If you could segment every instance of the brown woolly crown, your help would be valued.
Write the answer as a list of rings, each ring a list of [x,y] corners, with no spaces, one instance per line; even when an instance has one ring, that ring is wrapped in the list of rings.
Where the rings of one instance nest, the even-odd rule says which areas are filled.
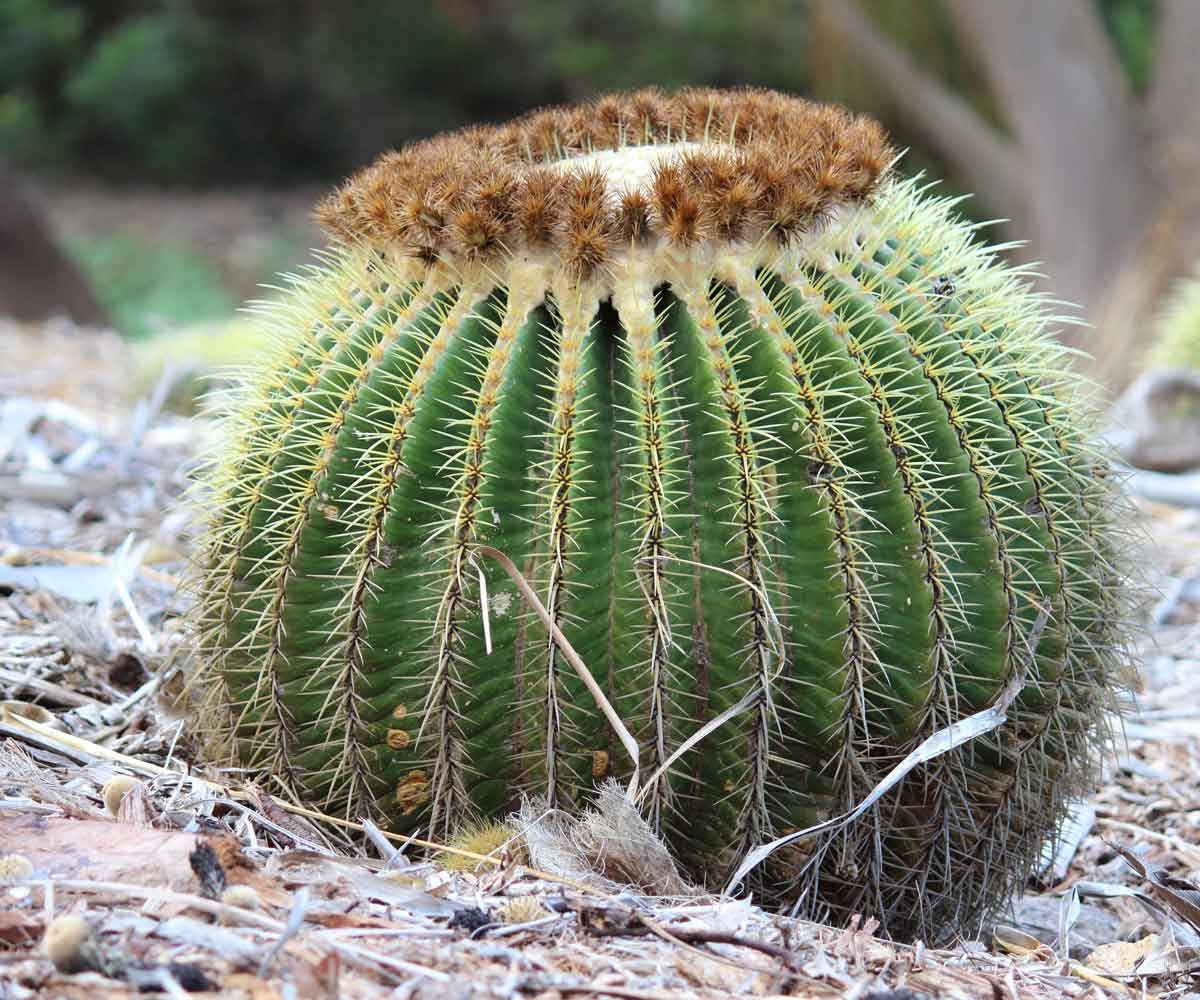
[[[574,277],[585,278],[610,264],[620,248],[648,244],[683,248],[757,240],[768,234],[785,244],[817,224],[833,207],[867,197],[894,156],[881,127],[870,119],[771,91],[688,89],[670,95],[651,89],[602,97],[586,105],[539,110],[503,125],[466,128],[386,153],[328,197],[316,210],[317,220],[336,238],[399,251],[420,259],[462,265],[525,253],[551,252]]]

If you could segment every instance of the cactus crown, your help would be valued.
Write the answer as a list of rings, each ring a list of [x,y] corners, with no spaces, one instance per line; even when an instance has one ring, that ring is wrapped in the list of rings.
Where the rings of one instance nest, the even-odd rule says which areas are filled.
[[[838,204],[863,199],[874,187],[893,155],[877,123],[836,109],[764,91],[725,92],[696,89],[669,96],[652,90],[605,98],[583,108],[541,110],[507,125],[466,129],[384,155],[319,206],[317,217],[336,237],[366,242],[459,267],[520,256],[551,257],[575,280],[586,280],[613,267],[636,248],[709,249],[735,241],[753,242],[769,231],[782,243],[810,230]]]
[[[877,913],[894,933],[944,933],[1000,903],[1033,863],[1070,797],[1092,778],[1097,730],[1119,673],[1124,612],[1113,500],[1079,411],[1081,387],[1051,335],[1045,303],[920,184],[883,175],[891,153],[875,124],[774,94],[690,91],[606,98],[584,109],[541,112],[504,127],[468,130],[387,155],[326,202],[319,214],[345,242],[267,311],[279,348],[234,394],[201,494],[207,526],[198,561],[196,617],[212,753],[269,775],[283,794],[443,836],[469,815],[503,815],[526,793],[574,806],[632,766],[593,700],[507,577],[475,556],[484,542],[512,558],[587,664],[641,747],[645,812],[695,877],[717,883],[752,845],[852,807],[905,755],[935,731],[994,702],[1016,677],[1025,682],[1004,726],[915,771],[859,822],[766,866],[761,887],[793,896],[810,913]]]

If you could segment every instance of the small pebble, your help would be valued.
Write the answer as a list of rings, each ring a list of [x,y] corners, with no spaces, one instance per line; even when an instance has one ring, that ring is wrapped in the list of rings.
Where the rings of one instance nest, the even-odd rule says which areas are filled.
[[[140,785],[139,780],[127,775],[119,774],[110,779],[102,788],[102,797],[109,813],[115,817],[119,815],[120,806],[124,796],[136,786]]]
[[[88,970],[92,968],[92,938],[90,926],[86,920],[77,915],[62,915],[53,920],[47,929],[43,944],[45,952],[58,971],[69,974]]]
[[[26,878],[32,875],[34,871],[34,867],[27,857],[16,854],[0,856],[0,881],[6,881]]]

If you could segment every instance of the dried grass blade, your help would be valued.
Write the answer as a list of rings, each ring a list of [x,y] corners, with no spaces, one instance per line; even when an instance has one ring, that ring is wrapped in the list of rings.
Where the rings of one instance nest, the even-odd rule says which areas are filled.
[[[726,894],[733,894],[746,875],[779,849],[802,840],[839,829],[858,818],[916,767],[949,752],[965,743],[997,728],[1006,721],[1008,708],[1023,688],[1027,666],[1023,664],[1016,671],[994,705],[939,730],[924,740],[887,774],[865,798],[849,811],[814,825],[778,838],[751,851],[731,877],[725,889]],[[1047,613],[1042,610],[1030,631],[1027,643],[1030,658],[1047,621]]]
[[[476,547],[476,551],[496,561],[514,582],[523,598],[549,632],[562,653],[583,681],[588,690],[620,739],[633,764],[633,773],[625,796],[631,801],[635,801],[638,792],[640,771],[640,751],[637,743],[595,680],[590,671],[576,652],[519,570],[505,554],[490,546],[481,545]]]

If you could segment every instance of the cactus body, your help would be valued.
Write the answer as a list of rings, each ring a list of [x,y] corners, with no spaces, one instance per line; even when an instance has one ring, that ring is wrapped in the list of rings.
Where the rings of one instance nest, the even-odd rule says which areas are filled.
[[[519,566],[640,744],[645,778],[711,718],[732,715],[648,785],[643,808],[694,875],[716,883],[752,845],[850,808],[910,749],[950,722],[993,704],[1019,671],[1025,684],[1004,726],[916,770],[855,825],[768,864],[759,877],[815,912],[880,914],[894,933],[946,930],[1004,900],[1093,770],[1097,728],[1120,664],[1119,562],[1111,551],[1112,498],[1084,441],[1076,384],[1050,335],[1043,304],[951,215],[952,206],[884,173],[890,154],[875,125],[776,94],[689,92],[673,97],[643,93],[436,140],[384,158],[331,199],[322,214],[346,243],[273,310],[278,356],[243,385],[207,481],[197,610],[211,742],[233,762],[269,773],[282,791],[348,816],[383,815],[397,829],[444,833],[468,815],[499,816],[527,792],[569,808],[606,776],[628,777],[632,766],[586,689],[499,567],[474,555],[486,543]]]

